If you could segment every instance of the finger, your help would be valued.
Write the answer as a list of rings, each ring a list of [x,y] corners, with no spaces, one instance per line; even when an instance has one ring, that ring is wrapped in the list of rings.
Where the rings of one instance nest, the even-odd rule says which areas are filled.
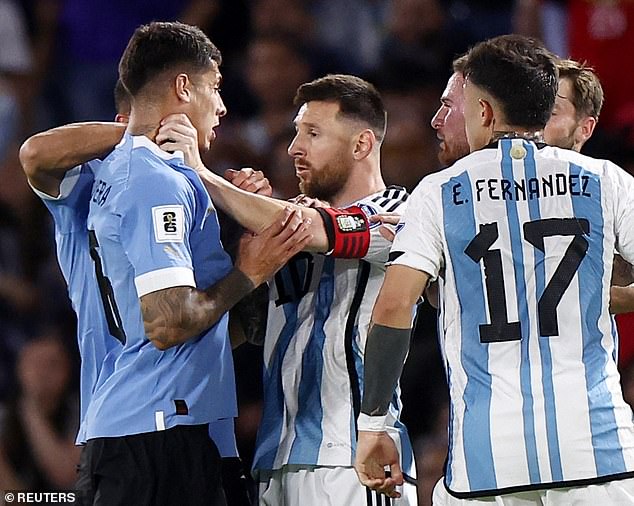
[[[239,188],[250,193],[256,193],[256,192],[258,188],[256,184],[252,181],[251,181],[247,179],[238,184],[234,181],[233,180],[233,184],[237,186]]]
[[[293,219],[294,214],[296,214],[294,208],[287,206],[279,212],[274,219],[274,221],[257,235],[269,237],[274,237],[278,235],[282,232],[289,221]]]
[[[272,196],[273,190],[268,178],[264,177],[263,178],[254,182],[254,188],[253,193],[254,193],[266,196]]]
[[[192,141],[198,137],[194,130],[184,130],[171,128],[160,129],[154,141],[159,145],[163,142],[167,140]]]
[[[305,197],[307,197],[303,194],[300,194],[295,197],[290,199],[289,198],[289,202],[296,204],[300,204]]]
[[[226,169],[224,173],[224,177],[229,181],[232,181],[235,176],[237,175],[238,171],[233,169]]]
[[[184,151],[182,144],[172,141],[168,141],[159,144],[160,149],[161,149],[166,152],[170,153],[174,153],[176,151]]]
[[[396,225],[400,222],[401,215],[394,213],[383,213],[379,214],[373,215],[369,217],[369,221],[375,223],[377,222]]]
[[[236,171],[236,175],[235,173],[230,181],[233,185],[238,187],[239,189],[241,186],[245,181],[248,177],[243,171]]]
[[[386,478],[380,486],[374,489],[383,494],[393,498],[398,498],[402,495],[396,489],[396,485],[395,481],[391,478]]]
[[[295,233],[294,233],[283,243],[286,245],[288,254],[292,256],[302,250],[310,241],[314,237],[309,227],[312,221],[309,217],[299,226]]]
[[[403,485],[404,479],[400,465],[398,462],[395,462],[390,465],[389,476],[390,479],[393,480],[396,485]]]
[[[250,193],[255,193],[265,195],[270,197],[272,193],[272,189],[269,183],[268,179],[264,178],[265,179],[255,181],[248,179],[238,185],[234,182],[231,182],[241,189]]]
[[[395,237],[395,233],[387,227],[385,225],[381,225],[379,228],[379,233],[380,233],[382,237],[391,242],[393,242]]]
[[[194,129],[193,125],[189,117],[184,113],[174,113],[168,115],[162,119],[160,123],[160,127],[167,125],[174,127],[177,125],[180,125],[185,128]]]
[[[163,135],[172,135],[179,134],[188,137],[194,137],[197,133],[194,127],[190,125],[170,121],[159,128],[156,136]]]
[[[286,247],[284,245],[287,240],[297,231],[302,224],[302,219],[295,210],[289,216],[283,226],[272,235],[278,239],[276,243],[282,247]]]

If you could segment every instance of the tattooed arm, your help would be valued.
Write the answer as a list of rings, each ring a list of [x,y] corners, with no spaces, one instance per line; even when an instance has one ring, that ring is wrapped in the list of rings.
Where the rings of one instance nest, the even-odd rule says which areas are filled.
[[[251,279],[238,269],[233,269],[227,276],[214,285],[205,290],[200,290],[190,287],[174,287],[150,293],[141,297],[141,307],[143,315],[146,335],[161,351],[182,343],[211,327],[237,302],[254,288],[254,283]]]
[[[309,220],[302,220],[298,214],[286,208],[270,226],[259,235],[245,234],[241,241],[235,268],[224,278],[205,290],[184,286],[168,288],[144,295],[140,300],[146,335],[158,349],[164,350],[182,343],[211,327],[237,302],[270,277],[295,254],[300,251],[312,237],[308,231],[310,224]]]

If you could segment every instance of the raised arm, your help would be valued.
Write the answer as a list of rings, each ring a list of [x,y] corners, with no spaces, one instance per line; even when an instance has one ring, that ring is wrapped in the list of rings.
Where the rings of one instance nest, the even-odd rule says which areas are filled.
[[[99,157],[112,149],[121,139],[125,130],[125,125],[120,123],[91,122],[71,124],[51,129],[34,135],[25,141],[20,149],[19,158],[24,171],[31,185],[35,188],[51,196],[58,196],[60,191],[60,184],[67,171],[80,164]]]
[[[182,343],[211,327],[234,305],[258,286],[268,279],[294,255],[301,250],[311,238],[309,220],[302,220],[299,215],[288,208],[284,208],[274,219],[272,224],[260,234],[242,241],[234,269],[224,278],[205,290],[201,290],[185,286],[169,288],[149,293],[141,297],[141,307],[146,334],[158,349],[164,350]]]
[[[321,252],[326,252],[329,248],[329,242],[324,221],[317,210],[243,190],[230,182],[208,170],[201,161],[195,141],[196,133],[188,118],[183,114],[177,114],[166,117],[163,121],[156,137],[156,143],[165,151],[183,150],[187,164],[197,170],[215,205],[233,217],[239,224],[256,233],[260,232],[269,226],[280,211],[286,207],[290,206],[304,216],[312,220],[310,231],[312,237],[305,249]]]

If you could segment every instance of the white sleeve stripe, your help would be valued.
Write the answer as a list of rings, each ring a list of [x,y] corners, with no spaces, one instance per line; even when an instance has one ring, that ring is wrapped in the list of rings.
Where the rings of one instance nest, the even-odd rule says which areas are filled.
[[[60,192],[58,196],[51,196],[34,187],[29,183],[29,185],[36,195],[42,200],[55,201],[59,201],[65,199],[70,195],[78,180],[81,172],[81,166],[77,166],[66,172],[60,184],[59,192]]]
[[[141,297],[144,295],[167,288],[178,286],[187,286],[196,287],[193,270],[188,267],[169,267],[148,272],[138,276],[135,279],[135,284],[138,296]]]

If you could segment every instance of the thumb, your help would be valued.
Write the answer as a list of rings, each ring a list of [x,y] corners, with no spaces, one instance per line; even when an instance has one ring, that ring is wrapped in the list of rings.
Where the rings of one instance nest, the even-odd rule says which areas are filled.
[[[232,169],[226,169],[224,173],[224,176],[226,180],[232,181],[239,172],[239,171]]]

